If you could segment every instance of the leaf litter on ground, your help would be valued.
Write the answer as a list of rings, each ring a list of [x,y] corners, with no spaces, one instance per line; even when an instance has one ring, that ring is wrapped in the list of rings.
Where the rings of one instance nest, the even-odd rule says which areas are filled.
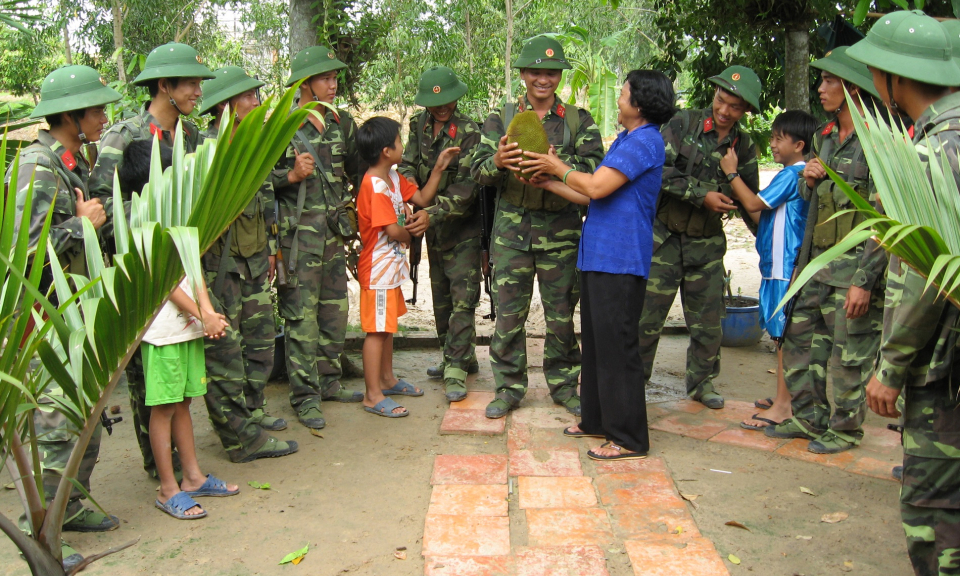
[[[799,489],[801,493],[807,494],[811,496],[816,496],[818,495],[808,488],[801,486]]]
[[[309,544],[307,544],[302,548],[288,554],[279,562],[280,565],[290,563],[296,565],[300,563],[309,550]]]
[[[751,530],[743,524],[737,521],[731,521],[733,520],[726,522],[725,525],[728,526],[739,528],[747,531]]]
[[[841,522],[849,517],[849,513],[840,511],[842,512],[837,512],[824,514],[821,518],[821,522],[828,523],[832,524]]]
[[[255,481],[249,481],[246,483],[254,489],[265,490],[271,490],[271,486],[269,482],[262,483]]]

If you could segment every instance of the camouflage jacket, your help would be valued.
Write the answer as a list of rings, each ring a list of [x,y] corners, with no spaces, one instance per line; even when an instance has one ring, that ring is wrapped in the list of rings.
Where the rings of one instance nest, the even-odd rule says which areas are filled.
[[[936,289],[924,290],[926,279],[892,255],[887,278],[883,331],[876,377],[886,386],[900,390],[905,386],[925,386],[946,379],[950,376],[958,342],[958,309],[939,296]],[[955,178],[960,183],[960,93],[955,93],[938,101],[928,108],[915,124],[914,142],[922,161],[933,153],[946,152]]]
[[[333,203],[340,202],[355,195],[359,189],[359,157],[356,145],[357,126],[352,116],[346,111],[334,112],[326,108],[324,132],[320,133],[310,122],[304,122],[301,128],[320,157],[320,163],[315,166],[314,173],[305,180],[305,200],[301,217],[297,223],[297,202],[301,183],[290,184],[286,177],[293,168],[297,154],[308,153],[296,134],[267,181],[272,185],[282,213],[276,216],[280,223],[281,245],[287,260],[292,256],[290,252],[295,232],[299,227],[298,250],[322,257],[326,242],[338,234],[328,226],[327,218]],[[321,177],[321,169],[326,177]]]
[[[49,239],[63,266],[67,266],[74,259],[83,254],[83,233],[81,219],[76,216],[76,194],[74,189],[79,188],[87,197],[87,181],[89,177],[89,167],[82,156],[75,156],[45,130],[40,130],[36,140],[29,146],[21,150],[18,177],[16,184],[16,202],[17,214],[14,224],[14,234],[18,233],[25,216],[23,212],[25,199],[31,179],[34,183],[34,196],[29,221],[29,246],[36,246],[48,212],[53,211]],[[9,187],[12,169],[11,163],[5,177],[5,184]]]
[[[241,214],[231,225],[211,246],[202,258],[203,268],[209,272],[218,273],[221,267],[221,258],[228,234],[232,234],[229,261],[224,263],[226,272],[239,273],[239,266],[235,259],[244,258],[253,277],[258,277],[268,269],[269,263],[267,256],[276,254],[276,241],[269,232],[274,216],[273,202],[274,196],[271,181],[267,179]],[[207,139],[216,139],[218,135],[218,127],[213,122],[201,134],[200,144]]]
[[[582,223],[579,210],[572,205],[560,211],[530,210],[498,200],[497,215],[493,224],[492,237],[494,242],[505,247],[521,251],[540,250],[577,249]],[[558,155],[562,161],[581,172],[593,173],[604,157],[604,150],[600,131],[589,112],[579,108],[579,129],[571,137],[570,147],[576,152],[572,155],[562,148],[565,120],[563,116],[565,109],[558,95],[551,110],[543,117],[542,122],[550,143],[556,146]],[[501,137],[506,133],[500,109],[488,116],[483,125],[480,143],[476,146],[472,161],[471,173],[477,184],[503,186],[506,177],[513,177],[508,170],[498,170],[493,159]],[[518,111],[532,108],[525,95],[517,103]]]
[[[668,195],[700,207],[708,192],[717,191],[733,198],[732,189],[720,165],[720,161],[730,146],[734,146],[738,153],[738,173],[745,184],[753,191],[759,191],[759,172],[755,146],[749,136],[741,131],[738,123],[723,140],[718,140],[718,133],[713,125],[712,108],[695,111],[681,110],[660,129],[665,145],[665,161],[662,177],[661,196]]]
[[[470,174],[471,162],[474,150],[480,139],[480,130],[476,123],[457,110],[434,139],[434,120],[428,111],[424,110],[411,117],[408,141],[398,171],[403,176],[415,179],[421,188],[425,185],[440,152],[449,147],[458,145],[461,149],[459,156],[450,163],[444,174],[432,205],[424,209],[430,216],[430,225],[426,234],[429,244],[443,250],[450,249],[462,240],[478,237],[480,233],[479,211],[477,205],[478,193],[477,186]],[[423,121],[423,132],[418,130]]]
[[[879,210],[874,183],[862,151],[862,147],[855,131],[851,132],[844,141],[840,141],[839,122],[834,119],[818,128],[814,134],[812,150],[825,164],[839,175],[855,189],[866,195],[868,200]],[[888,260],[886,253],[874,240],[868,240],[835,259],[814,276],[812,280],[843,289],[853,285],[870,291],[882,283]],[[820,198],[830,195],[835,203],[837,212],[852,207],[849,200],[830,178],[826,177],[818,183],[815,189],[811,191],[802,181],[798,187],[802,196],[809,200],[815,195]],[[830,248],[813,246],[813,235],[805,235],[801,251],[808,251],[812,260]],[[808,217],[819,223],[816,210],[824,208],[824,203],[811,201],[811,211]],[[836,227],[835,220],[824,224]]]

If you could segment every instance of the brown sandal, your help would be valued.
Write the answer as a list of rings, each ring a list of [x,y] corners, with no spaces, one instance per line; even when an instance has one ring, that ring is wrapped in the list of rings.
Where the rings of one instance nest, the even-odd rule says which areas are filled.
[[[620,460],[643,459],[648,458],[646,453],[633,452],[623,453],[624,448],[612,442],[608,442],[601,446],[601,448],[606,447],[616,450],[618,454],[614,456],[603,456],[596,453],[591,450],[587,452],[588,457],[594,460],[605,461]]]

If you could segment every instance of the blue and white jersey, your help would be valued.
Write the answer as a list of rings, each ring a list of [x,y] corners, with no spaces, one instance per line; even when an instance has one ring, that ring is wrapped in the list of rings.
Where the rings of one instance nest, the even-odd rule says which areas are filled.
[[[798,189],[798,179],[806,163],[799,162],[791,166],[786,167],[775,176],[768,187],[761,191],[758,196],[769,209],[762,212],[759,223],[756,241],[756,248],[760,257],[760,269],[763,279],[790,280],[803,239],[809,203],[800,196]]]

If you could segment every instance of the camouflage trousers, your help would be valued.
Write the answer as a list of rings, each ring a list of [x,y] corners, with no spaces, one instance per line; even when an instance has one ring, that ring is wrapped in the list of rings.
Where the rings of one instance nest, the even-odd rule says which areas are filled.
[[[337,236],[328,239],[322,256],[302,252],[298,255],[295,274],[288,276],[288,288],[278,290],[280,315],[285,319],[285,341],[291,405],[298,411],[320,406],[321,397],[337,391],[342,373],[340,357],[343,351],[346,332],[348,309],[346,265],[343,240]]]
[[[866,414],[865,387],[872,375],[880,340],[883,310],[883,291],[874,289],[867,313],[856,319],[847,319],[843,305],[849,289],[834,287],[812,280],[800,290],[793,303],[792,315],[785,330],[782,349],[785,381],[791,393],[794,416],[816,430],[830,429],[850,433],[854,436],[862,435],[862,424]],[[827,394],[827,366],[833,383],[835,411],[831,418],[831,409]]]
[[[33,414],[41,465],[44,497],[48,505],[53,500],[68,462],[69,458],[78,438],[79,430],[68,421],[66,417],[56,411],[46,412],[38,410]],[[103,427],[98,424],[85,451],[76,476],[77,480],[87,492],[91,492],[90,479],[95,465],[98,459]],[[74,485],[72,487],[64,519],[65,524],[83,512],[83,493]],[[25,525],[26,518],[21,522]]]
[[[496,324],[490,347],[491,364],[498,393],[506,392],[516,403],[522,399],[528,386],[525,323],[529,313],[535,279],[537,280],[545,317],[546,331],[544,346],[543,370],[550,393],[555,401],[561,402],[575,395],[581,369],[581,352],[575,332],[573,317],[579,298],[579,280],[576,268],[577,248],[537,251],[524,251],[508,248],[493,242],[491,248],[491,260],[494,265],[493,292],[497,310]]]
[[[237,257],[236,262],[241,274],[229,273],[223,281],[220,293],[217,297],[221,310],[234,330],[239,333],[242,352],[242,367],[245,377],[244,394],[247,407],[251,412],[265,407],[264,390],[273,368],[276,326],[267,270],[255,277],[247,260]],[[235,368],[236,358],[220,358],[214,340],[207,340],[205,344],[206,362],[209,376],[211,363],[218,362],[224,364],[218,373],[228,373]],[[207,269],[204,274],[208,287],[216,286],[217,272]]]
[[[723,299],[723,260],[726,250],[725,234],[704,238],[672,233],[658,220],[654,222],[654,251],[648,279],[640,324],[639,341],[645,381],[650,380],[662,329],[679,288],[685,320],[690,336],[686,359],[686,392],[695,398],[705,393],[714,391],[713,382],[720,370],[720,346],[722,338],[721,320],[725,310]]]
[[[447,250],[441,250],[433,243],[428,242],[428,255],[433,305],[437,335],[442,347],[444,371],[444,378],[453,378],[462,381],[466,378],[466,362],[475,358],[475,311],[479,303],[481,274],[480,267],[480,238],[472,238],[464,241]]]

